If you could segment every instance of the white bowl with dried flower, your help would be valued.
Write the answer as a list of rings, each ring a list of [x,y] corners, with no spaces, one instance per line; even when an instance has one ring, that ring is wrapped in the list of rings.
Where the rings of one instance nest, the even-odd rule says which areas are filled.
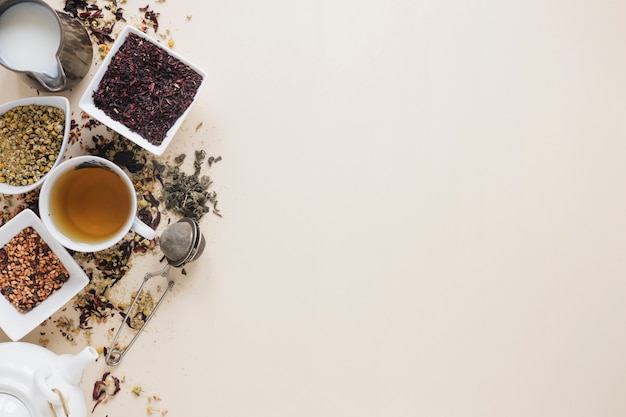
[[[131,25],[127,25],[121,32],[79,101],[79,107],[93,118],[154,154],[161,155],[170,143],[193,105],[206,81],[206,73],[186,59]]]
[[[68,144],[71,121],[70,105],[67,98],[59,96],[43,96],[18,99],[0,105],[0,184],[0,194],[20,194],[28,192],[41,186],[50,170],[60,163],[66,150]]]
[[[39,218],[33,211],[26,209],[19,213],[0,228],[0,327],[11,340],[16,341],[22,338],[38,326],[66,304],[88,284],[89,280],[85,273],[65,248],[52,237]]]

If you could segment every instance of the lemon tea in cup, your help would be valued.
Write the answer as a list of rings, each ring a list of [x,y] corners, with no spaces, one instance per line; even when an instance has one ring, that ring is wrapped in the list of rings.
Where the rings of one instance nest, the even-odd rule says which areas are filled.
[[[119,242],[130,229],[149,239],[153,239],[156,232],[136,218],[137,202],[134,188],[128,176],[115,164],[103,158],[91,156],[81,156],[65,161],[51,171],[42,188],[39,202],[42,221],[60,243],[67,248],[82,252],[93,252],[105,249]]]

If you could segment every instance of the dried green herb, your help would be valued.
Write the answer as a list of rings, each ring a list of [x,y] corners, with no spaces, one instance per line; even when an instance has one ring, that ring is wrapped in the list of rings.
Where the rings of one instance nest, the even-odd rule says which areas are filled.
[[[212,166],[213,163],[218,162],[222,160],[222,158],[221,156],[215,157],[212,156],[208,158],[208,165],[211,166]]]
[[[191,176],[181,170],[181,166],[187,156],[184,153],[174,158],[175,166],[169,166],[153,161],[154,166],[162,181],[163,191],[161,198],[165,209],[181,216],[192,218],[198,220],[205,214],[211,212],[211,206],[215,215],[221,215],[217,209],[217,194],[213,191],[209,191],[209,188],[212,184],[210,177],[206,175],[200,175],[201,167],[201,162],[206,156],[206,151],[195,151],[194,172]]]

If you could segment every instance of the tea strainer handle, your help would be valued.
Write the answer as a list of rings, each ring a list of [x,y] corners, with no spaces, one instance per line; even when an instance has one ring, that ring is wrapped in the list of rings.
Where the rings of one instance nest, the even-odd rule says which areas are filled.
[[[145,327],[153,316],[169,291],[170,291],[174,284],[174,282],[169,275],[170,265],[168,264],[161,270],[154,272],[149,272],[145,274],[143,281],[136,294],[124,318],[117,331],[105,357],[106,363],[110,366],[115,366],[119,364],[125,354],[129,350]],[[156,277],[157,276],[162,276],[168,279],[168,284],[163,293],[156,304],[152,309],[150,313],[144,320],[142,325],[137,331],[126,347],[122,349],[115,346],[119,337],[126,322],[127,318],[132,317],[131,314],[139,298],[143,288],[150,278]]]

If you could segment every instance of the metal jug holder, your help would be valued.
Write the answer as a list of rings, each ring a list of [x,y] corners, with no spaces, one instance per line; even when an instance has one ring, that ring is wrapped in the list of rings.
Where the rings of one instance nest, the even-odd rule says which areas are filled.
[[[175,283],[170,274],[171,267],[180,268],[195,260],[202,254],[205,244],[205,240],[200,230],[198,222],[193,219],[185,217],[166,228],[159,238],[160,247],[168,263],[165,267],[158,271],[146,273],[138,290],[116,333],[105,358],[106,363],[111,366],[117,366],[123,357],[133,344],[146,326],[164,299]],[[167,287],[151,311],[126,347],[122,349],[116,347],[117,341],[127,320],[136,304],[145,285],[150,278],[161,276],[167,279]]]

